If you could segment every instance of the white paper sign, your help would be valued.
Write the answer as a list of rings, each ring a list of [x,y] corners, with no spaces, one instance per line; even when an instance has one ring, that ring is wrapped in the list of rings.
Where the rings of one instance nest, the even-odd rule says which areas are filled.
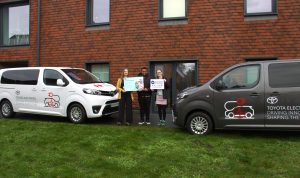
[[[150,82],[150,89],[164,89],[164,83],[165,79],[151,79]]]

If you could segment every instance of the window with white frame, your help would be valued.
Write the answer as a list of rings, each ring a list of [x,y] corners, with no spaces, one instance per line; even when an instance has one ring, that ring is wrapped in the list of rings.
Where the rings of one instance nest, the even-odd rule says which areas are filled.
[[[161,20],[178,19],[182,19],[187,18],[187,0],[160,0],[160,18]]]
[[[30,8],[29,1],[22,1],[18,3],[12,3],[0,5],[0,46],[12,46],[25,45],[29,45],[29,32]]]
[[[245,6],[245,14],[246,16],[257,15],[273,15],[277,14],[277,0],[244,0]]]
[[[109,24],[110,20],[110,0],[87,0],[87,25],[105,25]]]

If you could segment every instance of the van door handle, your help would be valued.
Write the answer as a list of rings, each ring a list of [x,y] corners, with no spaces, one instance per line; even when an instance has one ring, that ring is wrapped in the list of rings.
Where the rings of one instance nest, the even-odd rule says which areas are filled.
[[[274,96],[279,96],[281,94],[278,92],[272,92],[271,95]]]
[[[36,88],[32,88],[32,91],[37,91],[37,89]]]
[[[256,97],[260,95],[259,93],[251,93],[250,96],[252,97]]]

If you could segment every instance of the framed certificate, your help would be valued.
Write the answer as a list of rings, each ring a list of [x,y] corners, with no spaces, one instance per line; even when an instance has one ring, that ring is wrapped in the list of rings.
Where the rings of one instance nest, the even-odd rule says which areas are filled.
[[[144,89],[144,84],[143,77],[126,77],[128,78],[124,78],[124,87],[125,91],[139,91]]]
[[[164,89],[164,83],[165,79],[151,79],[150,82],[150,89]]]

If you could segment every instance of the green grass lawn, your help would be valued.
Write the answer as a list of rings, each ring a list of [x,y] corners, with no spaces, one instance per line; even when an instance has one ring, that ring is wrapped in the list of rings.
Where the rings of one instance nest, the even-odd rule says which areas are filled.
[[[300,177],[300,132],[294,132],[239,132],[217,132],[207,136],[194,136],[180,129],[129,126],[131,127],[95,124],[76,125],[64,122],[53,122],[12,119],[0,119],[0,178],[25,177],[66,177],[70,178],[83,177],[159,177],[173,178],[178,177]]]

